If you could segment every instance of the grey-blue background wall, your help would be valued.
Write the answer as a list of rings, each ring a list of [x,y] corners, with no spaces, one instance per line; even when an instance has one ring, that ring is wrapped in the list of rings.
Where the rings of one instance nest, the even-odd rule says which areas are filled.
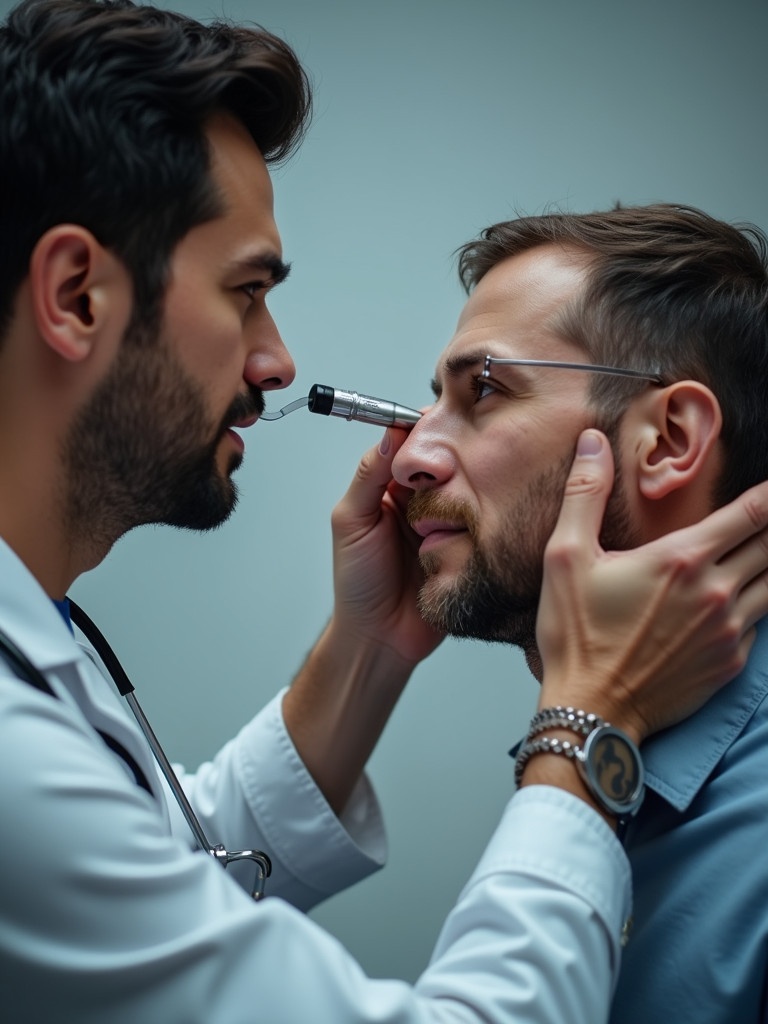
[[[310,135],[296,159],[275,174],[277,217],[293,273],[271,304],[299,368],[296,383],[281,399],[298,398],[314,382],[350,387],[417,405],[426,402],[435,359],[450,336],[462,302],[451,253],[488,223],[522,212],[537,213],[554,204],[581,212],[621,202],[684,201],[730,220],[752,220],[767,229],[768,4],[763,0],[647,0],[642,4],[611,0],[370,0],[262,0],[178,0],[175,7],[203,19],[220,15],[258,21],[291,41],[311,72],[316,88],[316,113]],[[115,643],[169,752],[190,766],[209,756],[292,676],[326,619],[331,605],[329,515],[363,450],[379,440],[380,430],[297,413],[282,422],[261,424],[246,434],[247,460],[238,476],[243,500],[232,522],[203,538],[154,528],[138,531],[118,544],[106,563],[78,584],[74,592]],[[389,823],[391,854],[387,869],[314,913],[375,975],[415,978],[426,963],[441,922],[469,873],[513,787],[507,749],[525,727],[537,690],[517,652],[449,641],[417,671],[370,765]]]

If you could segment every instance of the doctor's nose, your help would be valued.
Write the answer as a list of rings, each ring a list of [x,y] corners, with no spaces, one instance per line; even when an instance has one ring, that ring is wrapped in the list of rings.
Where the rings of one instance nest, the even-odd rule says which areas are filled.
[[[244,377],[247,383],[264,391],[286,388],[294,381],[296,373],[295,364],[270,313],[265,309],[254,326],[254,339],[247,357],[244,372]]]

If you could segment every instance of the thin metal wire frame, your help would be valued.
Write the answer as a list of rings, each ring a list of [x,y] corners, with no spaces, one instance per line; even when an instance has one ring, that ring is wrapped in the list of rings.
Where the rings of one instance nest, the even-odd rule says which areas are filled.
[[[606,374],[646,380],[661,385],[663,382],[659,372],[642,371],[596,364],[530,359],[504,358],[485,355],[482,377],[490,377],[491,365],[516,365],[540,367],[553,367]]]

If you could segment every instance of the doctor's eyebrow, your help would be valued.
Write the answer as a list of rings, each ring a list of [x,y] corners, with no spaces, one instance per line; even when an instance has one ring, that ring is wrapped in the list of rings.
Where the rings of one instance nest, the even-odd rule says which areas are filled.
[[[291,272],[291,264],[283,261],[280,257],[273,253],[264,253],[247,257],[238,264],[242,269],[260,273],[266,273],[269,278],[269,283],[272,287],[285,281]]]
[[[487,353],[484,349],[450,357],[446,360],[443,366],[443,372],[445,376],[454,379],[464,375],[467,370],[478,364],[483,364]],[[443,388],[442,382],[436,376],[430,383],[431,389],[436,399],[441,396]]]

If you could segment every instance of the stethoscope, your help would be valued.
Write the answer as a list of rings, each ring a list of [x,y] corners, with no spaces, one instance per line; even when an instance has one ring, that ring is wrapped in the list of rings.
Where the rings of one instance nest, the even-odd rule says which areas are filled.
[[[251,850],[228,852],[223,845],[210,843],[173,769],[135,696],[134,688],[116,655],[98,628],[80,607],[69,599],[71,620],[82,632],[99,655],[111,676],[119,692],[127,701],[199,847],[226,868],[229,864],[249,860],[257,867],[251,895],[256,900],[263,898],[266,879],[271,874],[271,863],[269,857],[261,851]],[[5,633],[0,630],[0,650],[22,680],[53,697],[57,696],[42,673]],[[126,749],[110,736],[100,732],[102,738],[112,750],[128,763],[136,778],[137,783],[151,793],[150,785],[140,767]]]

